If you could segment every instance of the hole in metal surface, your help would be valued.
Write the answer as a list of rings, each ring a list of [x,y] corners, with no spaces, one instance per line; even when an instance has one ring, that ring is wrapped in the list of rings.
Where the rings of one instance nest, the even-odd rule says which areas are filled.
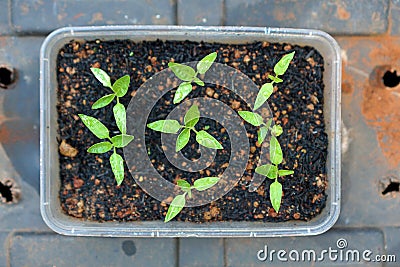
[[[7,203],[5,204],[17,203],[19,200],[21,191],[19,186],[15,183],[13,179],[7,178],[5,179],[1,179],[0,182],[0,203]]]
[[[13,198],[11,190],[12,185],[10,186],[4,185],[4,184],[0,182],[0,195],[1,197],[3,202],[7,203],[11,203],[13,200]]]
[[[0,88],[7,89],[11,87],[14,83],[16,79],[15,71],[14,69],[7,66],[0,66]]]
[[[387,87],[396,87],[400,82],[400,76],[397,75],[397,71],[395,70],[393,71],[386,71],[382,77],[384,85]]]
[[[400,184],[400,183],[396,182],[390,182],[390,184],[386,187],[382,193],[382,195],[386,195],[387,193],[394,192],[399,192]]]

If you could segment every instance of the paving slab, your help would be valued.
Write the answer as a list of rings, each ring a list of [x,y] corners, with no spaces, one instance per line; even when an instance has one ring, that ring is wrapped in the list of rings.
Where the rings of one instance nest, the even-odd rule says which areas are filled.
[[[400,35],[400,0],[391,0],[390,13],[390,34],[393,35]]]
[[[379,37],[365,37],[351,38],[341,37],[337,38],[342,49],[343,64],[342,93],[342,117],[345,128],[342,149],[344,153],[342,159],[342,197],[341,214],[337,225],[344,226],[360,227],[399,226],[400,222],[400,212],[392,212],[400,207],[400,192],[396,191],[386,194],[382,194],[392,179],[398,179],[400,174],[400,154],[397,135],[399,131],[400,115],[397,115],[400,99],[396,93],[400,87],[388,88],[384,86],[382,78],[385,72],[400,66],[398,59],[400,43],[400,38],[396,37],[381,36]]]
[[[0,89],[0,145],[5,152],[5,156],[0,152],[0,161],[11,161],[11,166],[22,179],[38,191],[39,189],[39,86],[39,61],[40,47],[44,38],[42,37],[13,37],[0,37],[0,64],[4,64],[15,70],[17,77],[14,87],[6,90]],[[12,179],[14,174],[10,173]]]
[[[69,0],[54,1],[50,0],[35,1],[27,0],[13,0],[11,3],[11,20],[15,31],[19,33],[47,33],[57,28],[68,26],[79,26],[86,25],[90,26],[99,25],[120,25],[147,24],[175,24],[174,1],[166,0],[149,1],[147,0],[129,1],[121,0],[105,0],[91,1]]]
[[[320,29],[328,32],[332,34],[355,35],[365,34],[366,35],[383,33],[387,31],[388,23],[388,18],[389,0],[362,0],[354,1],[350,0],[338,1],[331,0],[327,1],[316,1],[312,0],[298,1],[286,1],[282,0],[278,1],[270,0],[265,1],[253,0],[248,1],[234,0],[225,0],[226,10],[226,25],[259,26],[280,27],[311,28]]]
[[[61,237],[58,235],[50,233],[15,233],[10,239],[9,255],[11,266],[55,266],[59,267],[66,266],[135,266],[177,266],[177,239],[145,239],[103,238],[75,237]]]
[[[6,231],[11,231],[15,229],[48,229],[43,222],[40,215],[39,202],[39,70],[39,52],[43,37],[0,37],[0,64],[4,64],[15,70],[17,74],[16,84],[8,90],[0,89],[0,179],[9,178],[14,179],[14,188],[20,187],[20,200],[15,204],[0,204],[0,214],[1,230]]]
[[[11,30],[9,23],[10,18],[9,17],[9,2],[7,1],[0,1],[0,35],[10,34]]]
[[[385,239],[386,245],[386,250],[387,256],[392,255],[394,255],[386,258],[386,266],[388,267],[392,267],[399,266],[400,264],[400,227],[387,227],[389,228],[384,228]]]
[[[204,0],[200,1],[196,0],[177,0],[177,25],[221,25],[223,22],[223,0]]]
[[[375,255],[380,255],[384,254],[384,238],[383,233],[379,230],[365,230],[355,229],[350,231],[341,229],[334,229],[322,235],[311,237],[299,237],[252,239],[248,238],[242,239],[225,239],[226,253],[226,266],[264,266],[268,265],[273,266],[383,266],[382,263],[373,262]],[[364,252],[369,249],[372,252]],[[363,253],[365,253],[363,260]]]
[[[7,264],[7,252],[5,248],[7,247],[8,237],[9,233],[7,232],[0,232],[0,267],[6,266]]]
[[[179,238],[179,266],[182,267],[188,266],[195,267],[197,266],[200,267],[224,266],[224,242],[222,238],[214,239],[216,238],[207,238],[203,239],[193,238]]]

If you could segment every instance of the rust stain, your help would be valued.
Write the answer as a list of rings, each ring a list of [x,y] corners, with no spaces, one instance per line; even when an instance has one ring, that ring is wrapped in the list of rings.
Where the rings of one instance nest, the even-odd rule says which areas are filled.
[[[342,50],[341,57],[342,55],[342,86],[341,84],[342,92],[343,94],[350,95],[353,93],[354,89],[354,77],[347,72],[346,69],[348,65],[348,60],[347,55],[345,50]]]
[[[275,20],[279,21],[296,20],[296,16],[293,12],[289,12],[289,13],[284,10],[278,8],[274,10],[274,16]]]
[[[0,125],[0,143],[3,144],[13,144],[17,142],[24,141],[28,141],[32,139],[33,138],[32,134],[27,131],[24,131],[16,129],[11,129],[4,124]]]
[[[89,24],[93,24],[97,22],[100,22],[104,20],[103,15],[101,12],[96,12],[98,13],[94,13],[92,16],[92,18],[90,22],[89,23]]]
[[[73,20],[76,20],[80,18],[81,17],[85,16],[85,13],[81,13],[83,12],[79,13],[74,16],[73,15]]]
[[[376,130],[379,143],[383,153],[391,167],[395,168],[399,166],[400,160],[400,86],[393,88],[387,88],[383,85],[382,78],[383,74],[386,70],[395,69],[400,70],[400,60],[399,62],[400,50],[399,39],[384,36],[379,38],[379,45],[370,47],[369,60],[369,64],[379,65],[374,70],[370,77],[365,83],[363,93],[362,112],[366,119],[368,125],[372,126]]]
[[[343,4],[339,2],[337,5],[337,13],[336,15],[338,19],[342,20],[346,20],[350,19],[351,15],[351,13],[346,10],[346,8],[342,5]]]

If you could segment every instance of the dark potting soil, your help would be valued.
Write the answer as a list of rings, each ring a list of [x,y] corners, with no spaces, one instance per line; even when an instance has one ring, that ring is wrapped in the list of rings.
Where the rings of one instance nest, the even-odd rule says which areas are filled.
[[[93,111],[90,106],[98,99],[111,91],[103,87],[90,72],[90,67],[100,67],[109,73],[113,81],[126,74],[130,75],[131,81],[128,94],[120,100],[126,106],[141,84],[158,72],[168,67],[169,61],[182,62],[197,61],[213,51],[219,52],[216,61],[236,68],[247,75],[259,86],[269,81],[268,74],[273,73],[273,67],[282,56],[292,51],[296,51],[294,59],[283,78],[284,82],[277,85],[268,103],[273,111],[275,123],[282,125],[284,133],[278,138],[282,147],[284,158],[281,168],[294,170],[294,175],[278,178],[283,186],[283,198],[279,213],[275,212],[269,200],[269,186],[272,181],[268,179],[254,192],[249,192],[248,187],[253,175],[256,162],[259,158],[260,148],[257,142],[257,128],[246,123],[251,148],[247,168],[241,180],[228,194],[210,204],[194,208],[184,208],[175,219],[195,222],[218,221],[264,221],[309,220],[321,212],[326,203],[326,165],[328,140],[326,136],[323,109],[324,102],[322,77],[324,62],[320,54],[313,48],[261,42],[238,45],[169,41],[157,41],[136,43],[126,40],[105,42],[97,40],[88,42],[82,41],[72,41],[60,50],[58,57],[58,105],[59,143],[67,144],[68,151],[79,152],[73,157],[60,154],[60,172],[61,182],[60,197],[63,210],[68,214],[75,217],[99,221],[164,220],[168,206],[146,194],[135,182],[125,164],[125,179],[121,186],[117,186],[109,164],[110,153],[102,154],[90,154],[86,152],[88,147],[100,141],[84,126],[77,114],[82,113],[98,118],[111,130],[111,135],[119,133],[113,118],[112,105]],[[207,130],[223,144],[224,150],[219,150],[213,164],[203,171],[192,173],[181,171],[168,162],[161,147],[160,133],[146,129],[146,144],[152,164],[164,178],[172,182],[179,178],[184,178],[192,184],[194,180],[206,176],[217,176],[225,170],[230,154],[230,140],[222,125],[203,117],[195,128],[202,129],[207,125],[211,127]],[[229,90],[207,83],[204,87],[197,86],[187,98],[202,97],[216,98],[236,110],[249,110],[249,106]],[[147,122],[165,118],[175,106],[172,101],[175,90],[171,90],[154,107]],[[190,144],[182,150],[186,158],[193,159],[199,157],[193,135]]]

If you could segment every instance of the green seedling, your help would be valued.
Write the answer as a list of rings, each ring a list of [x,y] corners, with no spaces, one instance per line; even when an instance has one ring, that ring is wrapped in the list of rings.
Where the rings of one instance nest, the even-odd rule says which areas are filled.
[[[187,181],[181,179],[177,181],[177,185],[184,193],[176,196],[172,201],[168,209],[164,222],[168,222],[169,221],[178,215],[185,205],[186,203],[186,197],[191,198],[192,196],[192,190],[195,189],[198,191],[203,191],[208,189],[212,187],[219,182],[220,178],[216,177],[204,177],[206,178],[201,178],[195,181],[192,187]]]
[[[272,80],[271,81],[270,83],[266,83],[262,85],[258,94],[255,101],[254,108],[252,109],[256,110],[260,107],[266,102],[273,92],[273,84],[276,83],[280,83],[284,81],[279,77],[279,76],[284,74],[288,68],[290,63],[294,56],[295,52],[294,51],[290,53],[285,55],[284,55],[274,67],[274,71],[275,75],[276,76],[268,75],[268,78]]]
[[[172,62],[168,63],[169,67],[179,79],[183,81],[179,86],[175,94],[173,101],[174,105],[180,102],[192,91],[192,82],[204,87],[204,82],[196,76],[199,74],[205,74],[209,69],[211,67],[217,56],[217,52],[213,52],[205,57],[199,61],[196,67],[197,71],[191,67],[186,65],[181,64]]]
[[[91,146],[87,151],[90,153],[105,153],[113,149],[113,153],[110,158],[111,167],[118,185],[120,185],[124,178],[124,173],[123,158],[116,152],[116,148],[122,148],[128,145],[135,137],[126,133],[126,111],[124,106],[119,102],[119,98],[124,96],[128,90],[130,81],[130,77],[126,75],[120,78],[113,84],[111,84],[111,80],[108,74],[103,70],[96,68],[90,68],[95,77],[106,87],[110,88],[114,92],[99,99],[92,105],[92,109],[97,109],[109,105],[114,99],[118,100],[116,104],[113,108],[113,112],[116,124],[121,133],[110,138],[110,132],[106,126],[98,120],[96,118],[82,114],[78,114],[85,126],[99,139],[105,139],[108,141],[102,141]]]
[[[176,141],[176,145],[175,149],[177,153],[182,149],[189,143],[190,135],[192,130],[196,135],[196,141],[201,145],[208,148],[215,149],[223,149],[222,145],[211,135],[204,129],[199,131],[196,130],[195,127],[200,118],[200,113],[197,105],[192,105],[187,112],[184,117],[184,124],[182,125],[176,120],[159,120],[148,124],[147,127],[155,131],[166,133],[176,134],[180,131]]]
[[[278,169],[278,165],[282,163],[283,159],[283,155],[282,150],[277,138],[283,131],[282,127],[278,125],[271,127],[272,119],[269,119],[265,124],[262,117],[262,116],[256,113],[249,111],[238,111],[239,115],[247,122],[254,126],[259,127],[258,134],[258,143],[261,144],[264,140],[269,131],[271,131],[271,137],[269,146],[270,148],[270,160],[272,164],[261,165],[256,168],[255,172],[264,176],[275,181],[270,186],[270,200],[275,211],[279,213],[282,197],[282,184],[278,181],[278,177],[290,175],[295,172],[291,170],[282,170]],[[290,63],[294,56],[295,52],[293,52],[283,56],[274,67],[275,76],[269,75],[268,77],[273,81],[262,86],[256,98],[254,106],[254,111],[263,105],[269,98],[273,92],[273,83],[281,83],[283,80],[278,77],[284,74],[288,68]]]

